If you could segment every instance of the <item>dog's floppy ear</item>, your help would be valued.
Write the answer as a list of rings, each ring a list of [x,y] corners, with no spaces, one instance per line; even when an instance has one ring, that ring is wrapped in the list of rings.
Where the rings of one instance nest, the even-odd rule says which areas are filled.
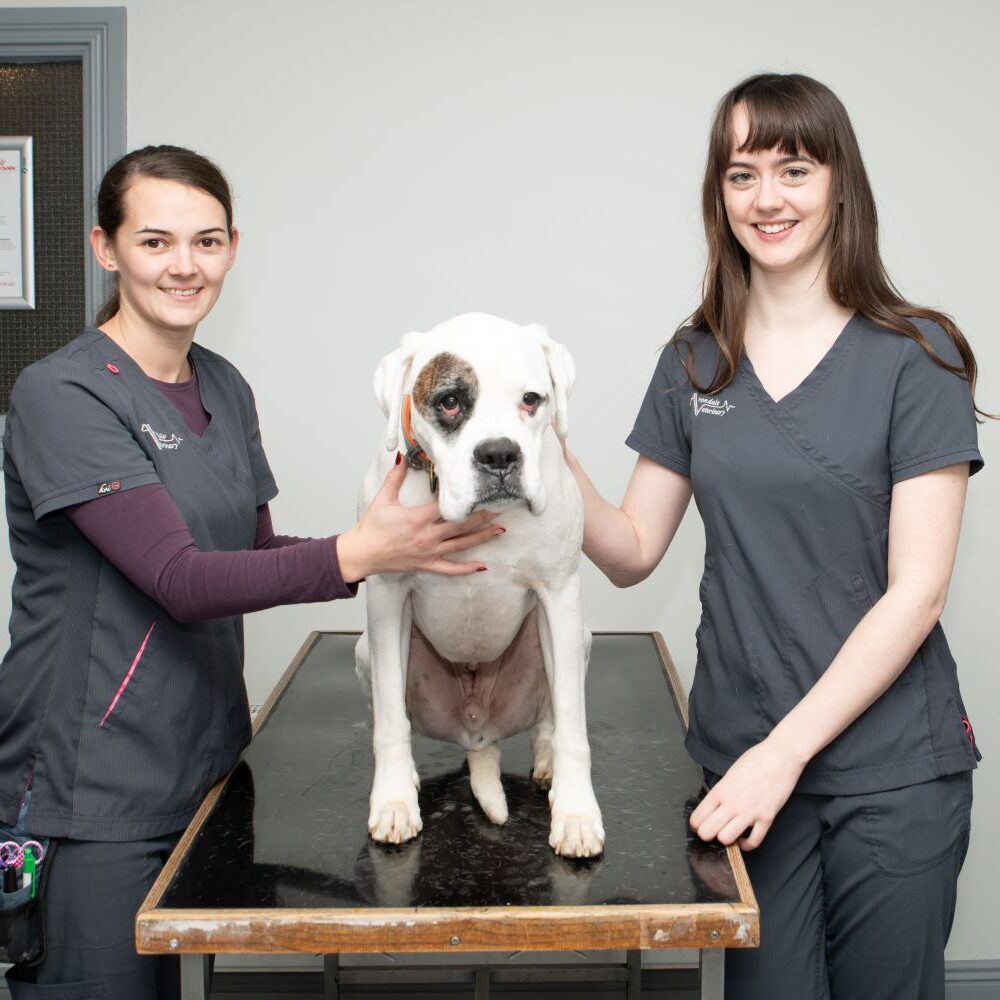
[[[373,385],[375,396],[387,418],[385,448],[389,451],[396,450],[399,446],[400,418],[403,386],[419,342],[420,333],[411,331],[404,336],[399,347],[384,357],[379,364],[374,375]]]
[[[560,437],[565,437],[568,430],[568,398],[575,380],[575,365],[569,351],[564,345],[553,340],[542,325],[534,324],[531,328],[539,337],[547,363],[553,388],[555,408],[556,430]]]

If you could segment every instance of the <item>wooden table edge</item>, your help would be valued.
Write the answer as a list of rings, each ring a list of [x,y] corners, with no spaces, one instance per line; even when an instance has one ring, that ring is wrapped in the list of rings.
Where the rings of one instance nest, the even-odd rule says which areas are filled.
[[[588,950],[671,948],[714,948],[755,947],[759,942],[759,916],[756,908],[740,903],[708,903],[700,904],[615,904],[566,908],[556,906],[378,909],[361,908],[225,909],[163,909],[139,914],[136,925],[137,952],[145,954],[232,952],[442,952]]]

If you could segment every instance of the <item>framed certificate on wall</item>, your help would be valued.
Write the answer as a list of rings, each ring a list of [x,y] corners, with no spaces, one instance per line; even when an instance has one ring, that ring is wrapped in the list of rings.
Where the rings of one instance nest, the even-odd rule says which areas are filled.
[[[28,136],[0,136],[0,309],[35,309],[33,222],[33,171],[32,138]]]

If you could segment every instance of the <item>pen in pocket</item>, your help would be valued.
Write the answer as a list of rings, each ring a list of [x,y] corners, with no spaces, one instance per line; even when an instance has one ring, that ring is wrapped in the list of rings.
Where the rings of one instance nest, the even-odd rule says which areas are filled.
[[[23,864],[23,881],[22,888],[29,889],[29,897],[34,898],[37,892],[36,875],[36,862],[34,852],[30,847],[24,851]]]

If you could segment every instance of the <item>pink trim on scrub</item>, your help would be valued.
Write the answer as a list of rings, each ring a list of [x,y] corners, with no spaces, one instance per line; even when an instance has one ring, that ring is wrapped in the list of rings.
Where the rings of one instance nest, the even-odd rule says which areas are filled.
[[[135,656],[127,673],[99,724],[99,728],[103,727],[129,682],[144,652],[151,634],[156,624],[156,619],[150,626]]]

